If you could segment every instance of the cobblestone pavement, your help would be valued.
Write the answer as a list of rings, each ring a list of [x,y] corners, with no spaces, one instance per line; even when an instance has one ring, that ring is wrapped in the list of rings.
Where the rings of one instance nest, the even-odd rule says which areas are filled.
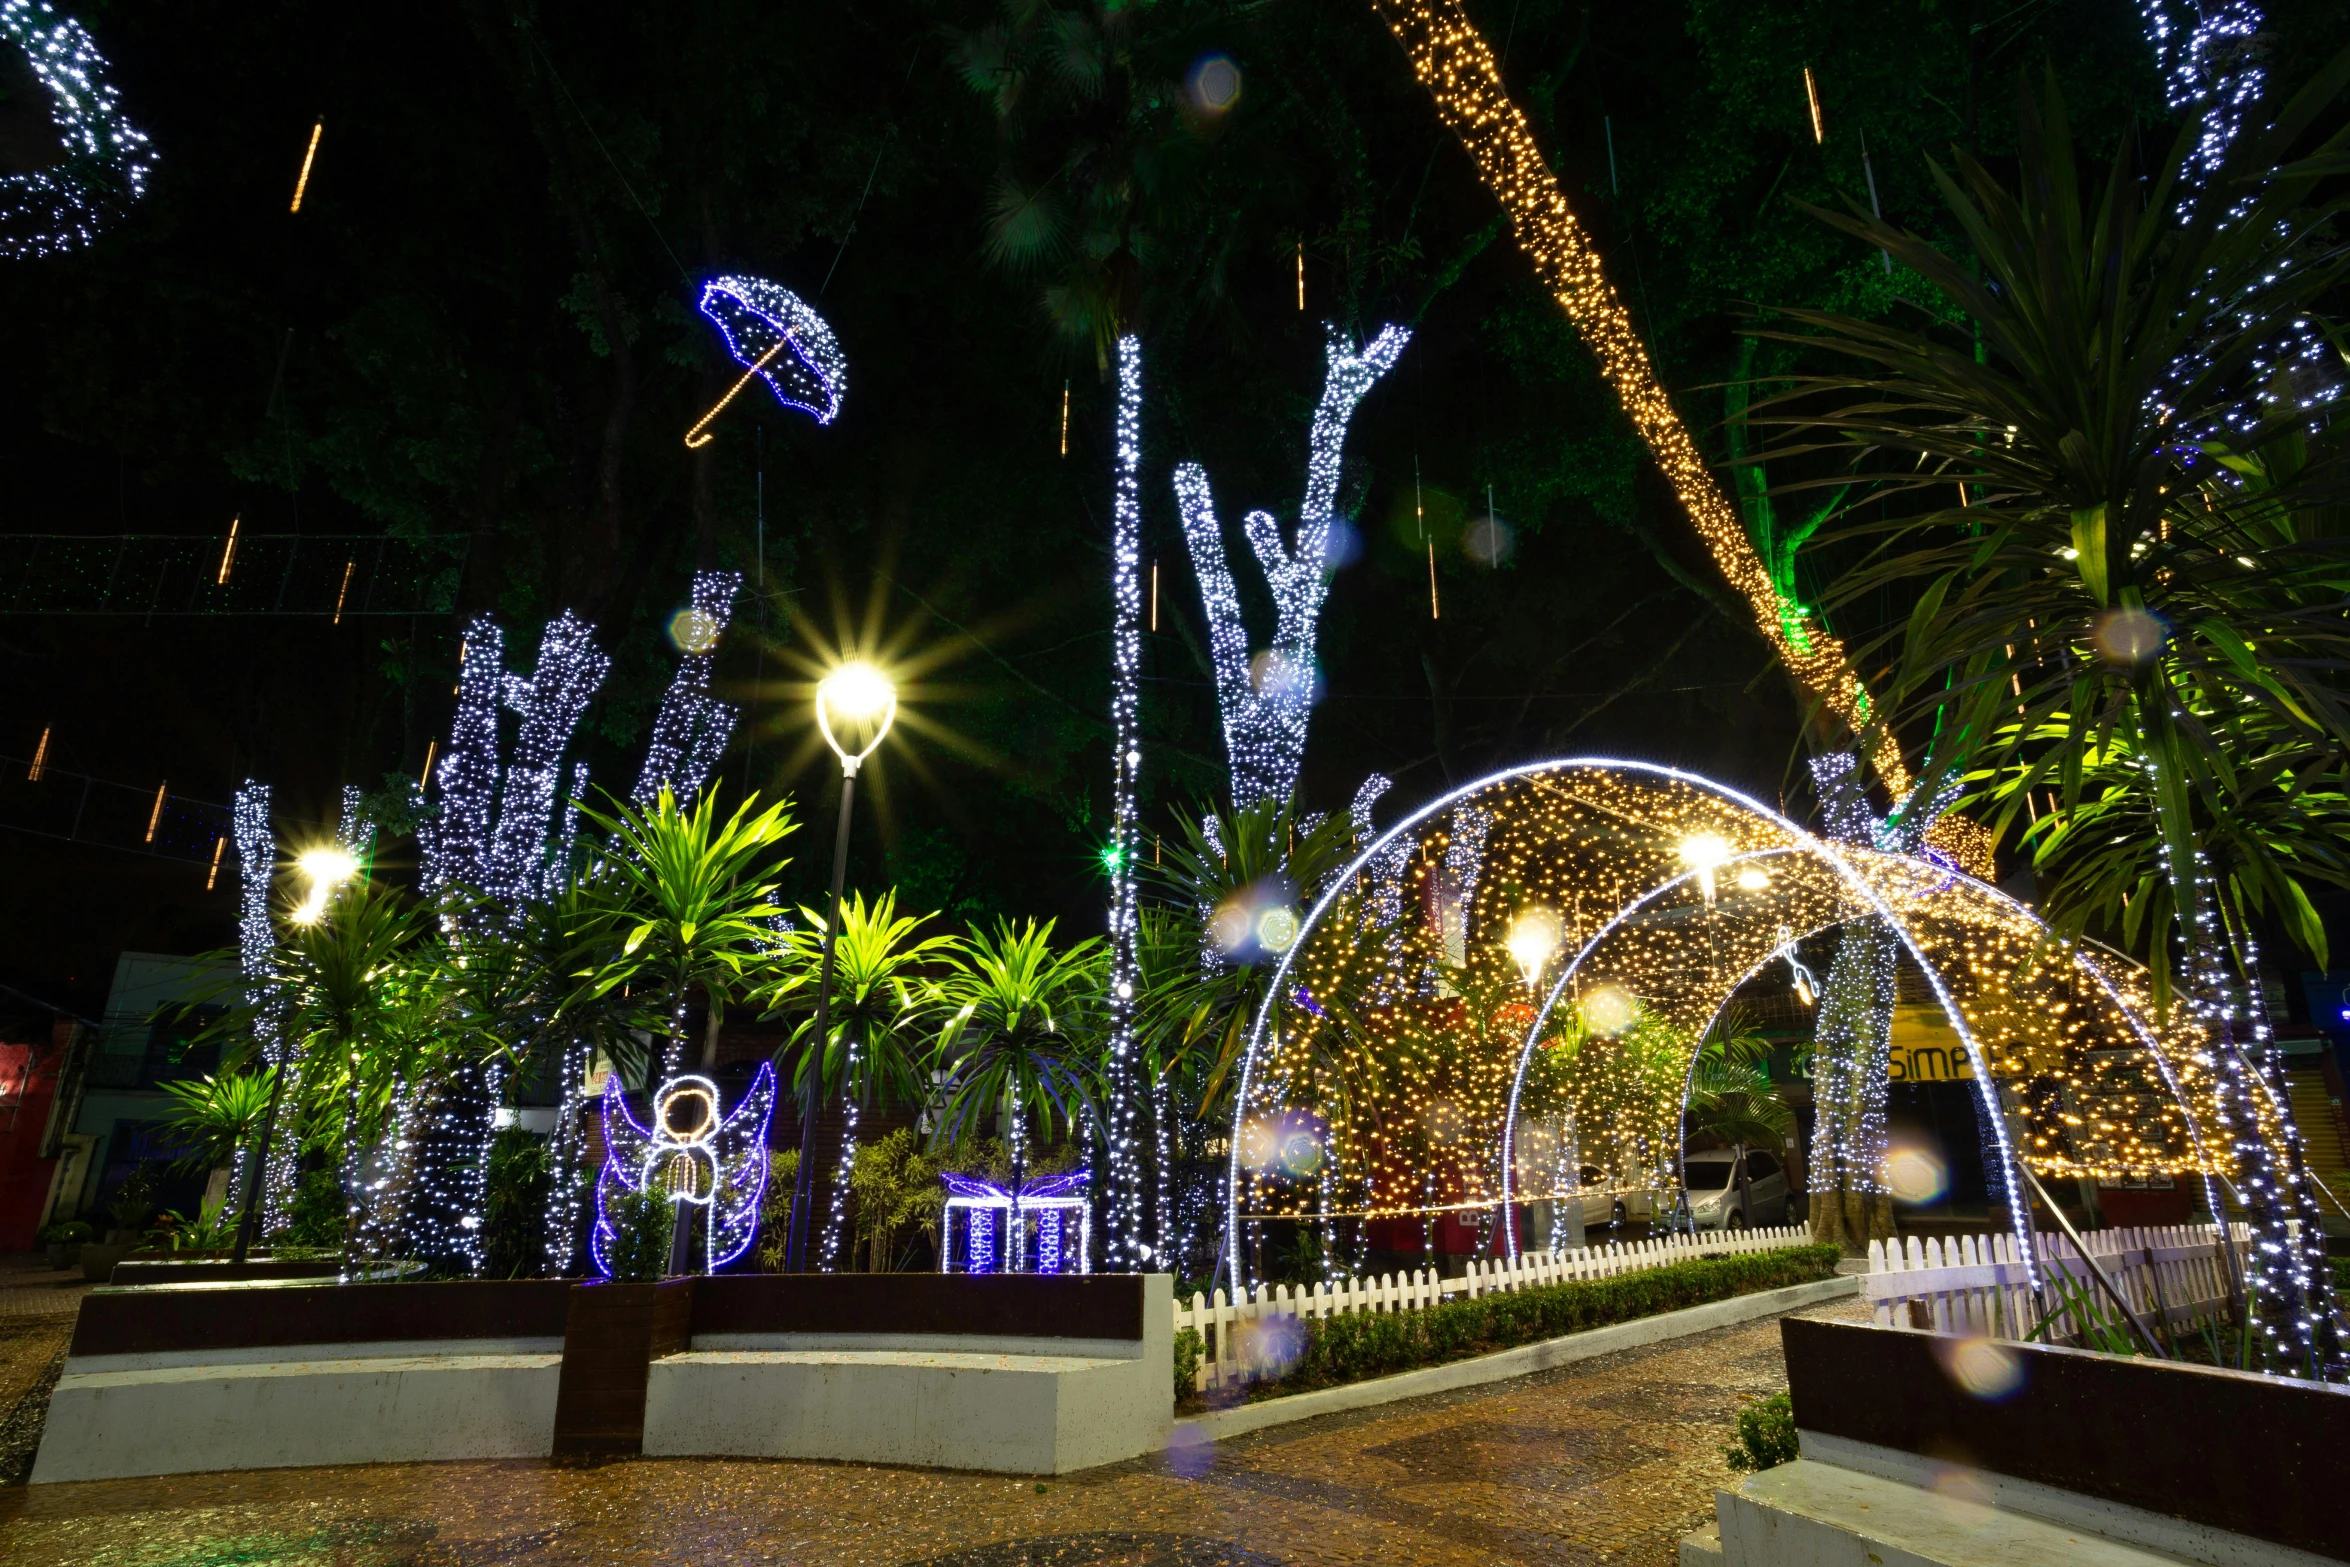
[[[1785,1385],[1776,1321],[1764,1321],[1595,1360],[1516,1381],[1320,1419],[1047,1482],[847,1465],[738,1461],[627,1461],[586,1468],[525,1461],[311,1469],[13,1488],[0,1493],[0,1561],[139,1567],[224,1567],[227,1563],[351,1567],[473,1567],[477,1564],[873,1564],[877,1567],[1306,1567],[1310,1564],[1617,1564],[1666,1567],[1681,1535],[1709,1517],[1736,1409]],[[1858,1318],[1858,1302],[1838,1302],[1803,1314]]]

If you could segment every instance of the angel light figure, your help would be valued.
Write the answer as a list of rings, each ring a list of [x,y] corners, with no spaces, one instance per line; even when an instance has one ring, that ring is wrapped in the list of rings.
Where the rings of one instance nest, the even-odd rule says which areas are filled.
[[[617,1237],[608,1217],[609,1197],[618,1190],[663,1192],[670,1199],[680,1229],[690,1220],[689,1206],[708,1209],[706,1271],[714,1271],[738,1257],[753,1241],[768,1168],[766,1138],[777,1089],[773,1063],[763,1063],[748,1093],[731,1114],[720,1119],[720,1092],[712,1080],[691,1074],[670,1079],[654,1092],[651,1128],[636,1122],[620,1090],[617,1076],[607,1080],[602,1108],[606,1153],[598,1181],[597,1218],[590,1247],[599,1272],[610,1278],[609,1249]]]

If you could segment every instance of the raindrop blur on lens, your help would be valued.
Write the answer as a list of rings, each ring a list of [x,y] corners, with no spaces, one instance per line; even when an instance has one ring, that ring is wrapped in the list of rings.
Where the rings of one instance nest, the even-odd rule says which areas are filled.
[[[1936,1339],[1934,1352],[1952,1381],[1975,1398],[1988,1402],[2000,1402],[2013,1395],[2023,1384],[2027,1370],[2022,1356],[1996,1341],[1985,1338]]]
[[[1264,911],[1256,921],[1255,932],[1258,943],[1268,951],[1276,953],[1285,951],[1296,940],[1299,930],[1299,923],[1295,913],[1284,907],[1277,907]]]
[[[2158,653],[2167,635],[2167,627],[2160,617],[2139,608],[2122,605],[2099,616],[2093,627],[2092,638],[2102,659],[2113,665],[2127,667],[2142,665]]]
[[[1212,54],[1203,57],[1193,65],[1188,78],[1188,93],[1194,107],[1205,114],[1220,115],[1229,111],[1237,102],[1242,90],[1242,74],[1236,63],[1226,55]]]
[[[1580,1011],[1586,1027],[1593,1033],[1608,1036],[1620,1034],[1630,1027],[1636,1015],[1637,1005],[1632,995],[1621,986],[1608,984],[1596,988],[1583,996],[1580,1003]]]
[[[1343,569],[1359,559],[1362,552],[1361,534],[1354,526],[1342,519],[1334,519],[1330,525],[1324,551],[1324,568],[1331,571]]]
[[[668,635],[674,646],[684,653],[696,655],[710,652],[719,635],[718,621],[696,609],[688,608],[677,613],[668,623]]]
[[[1497,567],[1514,555],[1515,543],[1514,530],[1498,517],[1489,515],[1475,519],[1463,530],[1461,547],[1464,554],[1477,563],[1489,567]]]
[[[1943,1162],[1932,1154],[1922,1149],[1903,1147],[1891,1151],[1886,1164],[1887,1182],[1892,1194],[1898,1201],[1915,1205],[1929,1204],[1938,1200],[1948,1188],[1948,1174]]]

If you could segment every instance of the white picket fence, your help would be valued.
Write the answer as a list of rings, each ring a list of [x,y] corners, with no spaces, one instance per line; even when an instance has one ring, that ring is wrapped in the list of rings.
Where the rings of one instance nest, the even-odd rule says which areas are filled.
[[[2035,1332],[2044,1307],[2057,1318],[2048,1335],[2061,1342],[2076,1339],[2080,1332],[2052,1292],[2036,1300],[2010,1234],[1871,1242],[1863,1292],[1879,1325],[1923,1328],[1945,1333],[2021,1340]],[[2229,1305],[2228,1266],[2214,1225],[2110,1229],[2086,1232],[2081,1238],[2105,1275],[2147,1324],[2165,1320],[2176,1330],[2190,1330],[2221,1317]],[[2043,1274],[2073,1280],[2096,1295],[2099,1316],[2109,1315],[2112,1308],[2068,1238],[2060,1233],[2040,1233],[2034,1239]],[[2246,1225],[2231,1226],[2240,1259],[2250,1239]]]
[[[1262,1285],[1235,1302],[1222,1290],[1174,1303],[1174,1329],[1197,1331],[1204,1346],[1195,1391],[1248,1381],[1273,1373],[1299,1342],[1301,1321],[1359,1312],[1421,1310],[1441,1301],[1640,1271],[1700,1257],[1765,1251],[1809,1244],[1808,1232],[1801,1226],[1683,1235],[1555,1253],[1532,1253],[1515,1260],[1471,1261],[1465,1274],[1442,1278],[1430,1270],[1305,1286]]]

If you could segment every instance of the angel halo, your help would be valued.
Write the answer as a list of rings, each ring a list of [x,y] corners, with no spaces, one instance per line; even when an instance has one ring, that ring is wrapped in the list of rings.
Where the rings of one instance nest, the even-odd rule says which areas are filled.
[[[716,1082],[698,1075],[681,1075],[659,1085],[651,1099],[652,1126],[639,1123],[629,1108],[616,1076],[606,1081],[602,1108],[606,1153],[597,1184],[598,1200],[591,1250],[598,1272],[610,1278],[609,1248],[616,1237],[608,1213],[610,1196],[617,1190],[662,1193],[679,1211],[690,1205],[709,1209],[703,1266],[712,1272],[741,1255],[753,1242],[768,1169],[766,1138],[777,1090],[773,1063],[763,1063],[749,1090],[732,1113],[720,1118],[721,1094]]]

